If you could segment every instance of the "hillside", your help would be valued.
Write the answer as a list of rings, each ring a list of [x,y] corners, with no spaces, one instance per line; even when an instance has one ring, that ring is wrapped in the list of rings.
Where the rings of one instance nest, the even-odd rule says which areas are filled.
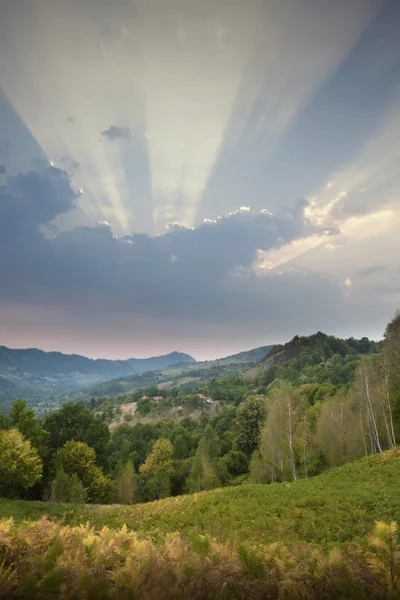
[[[237,543],[266,544],[278,541],[286,543],[318,544],[326,548],[338,543],[349,542],[370,532],[375,520],[400,520],[400,448],[382,454],[368,457],[341,467],[330,469],[315,477],[290,483],[260,484],[246,484],[235,487],[229,487],[132,506],[89,506],[56,505],[52,503],[0,500],[0,517],[7,518],[13,516],[16,522],[38,519],[45,515],[52,519],[62,518],[66,524],[75,525],[88,520],[92,526],[98,529],[104,526],[118,528],[124,525],[153,540],[163,541],[168,534],[178,531],[189,539],[196,535],[209,535],[221,541],[229,540]]]
[[[240,374],[252,365],[268,355],[275,346],[271,345],[246,351],[223,358],[207,361],[201,361],[194,363],[178,364],[168,367],[163,370],[155,370],[151,372],[141,373],[114,379],[91,387],[83,392],[79,397],[80,399],[95,398],[110,396],[122,396],[150,386],[157,386],[161,389],[167,389],[171,387],[189,386],[193,384],[203,383],[227,375]],[[74,399],[73,396],[67,399]]]
[[[349,355],[364,354],[370,354],[376,352],[379,348],[379,343],[372,341],[367,338],[362,338],[360,341],[353,338],[346,339],[342,339],[319,332],[309,336],[296,336],[290,341],[283,345],[276,345],[272,349],[264,358],[244,372],[244,376],[250,378],[254,378],[264,371],[269,369],[273,365],[286,365],[293,360],[297,360],[296,367],[297,369],[303,356],[307,355],[307,360],[303,362],[310,364],[317,364],[325,361],[334,355],[338,355],[343,358]]]
[[[46,352],[36,349],[11,349],[1,345],[0,350],[0,404],[10,404],[17,396],[22,396],[33,403],[62,392],[73,390],[89,386],[115,378],[149,371],[158,370],[177,364],[196,363],[195,359],[187,354],[176,352],[165,355],[142,359],[131,358],[124,360],[92,359],[79,355],[68,355],[57,352]]]

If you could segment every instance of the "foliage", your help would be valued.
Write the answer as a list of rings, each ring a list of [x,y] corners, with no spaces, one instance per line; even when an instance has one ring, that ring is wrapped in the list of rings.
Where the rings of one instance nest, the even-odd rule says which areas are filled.
[[[6,425],[12,428],[16,428],[21,432],[25,439],[29,440],[38,451],[42,459],[47,453],[47,448],[46,446],[49,434],[43,427],[41,422],[36,418],[34,410],[32,408],[28,408],[25,400],[20,399],[16,399],[11,406],[6,421]]]
[[[117,501],[122,504],[127,505],[133,504],[137,499],[137,486],[138,488],[137,476],[134,471],[134,467],[131,460],[127,460],[126,464],[121,473],[117,481],[116,486],[116,491]]]
[[[148,456],[146,460],[141,466],[139,470],[140,474],[144,478],[149,499],[153,500],[166,497],[170,494],[171,486],[171,478],[174,473],[173,458],[174,451],[171,442],[167,439],[159,439],[155,443],[151,452]]]
[[[61,503],[84,504],[87,499],[87,491],[83,484],[76,473],[69,475],[61,468],[56,473],[56,475],[52,483],[51,494],[52,501]]]
[[[238,545],[222,544],[203,535],[187,541],[177,534],[169,536],[163,544],[154,544],[148,540],[144,540],[124,526],[118,529],[102,528],[99,532],[92,529],[89,524],[72,527],[50,522],[45,518],[16,528],[12,519],[0,522],[1,549],[0,554],[0,579],[2,595],[8,598],[126,598],[210,600],[216,598],[227,600],[231,598],[260,600],[281,598],[306,600],[364,598],[372,600],[383,600],[396,597],[388,581],[388,567],[382,571],[373,568],[359,543],[345,548],[334,547],[329,553],[320,547],[309,548],[298,545],[286,545],[278,541],[267,545]]]
[[[55,465],[56,471],[62,470],[67,474],[71,476],[75,474],[80,480],[87,490],[89,502],[106,502],[109,496],[111,487],[111,482],[104,475],[102,471],[95,463],[95,454],[94,449],[82,442],[69,441],[61,448],[57,452],[55,458]]]
[[[7,430],[0,430],[0,494],[7,495],[11,493],[15,493],[22,489],[30,488],[42,478],[42,465],[38,453],[29,440],[25,440],[23,436],[16,428]]]
[[[104,465],[106,461],[107,445],[109,438],[109,431],[107,425],[93,414],[90,409],[81,404],[75,404],[71,403],[65,405],[59,410],[47,416],[44,422],[44,427],[49,434],[49,446],[52,452],[56,451],[69,441],[83,442],[94,449],[98,463]]]
[[[348,543],[370,533],[375,521],[384,520],[388,522],[398,519],[399,512],[400,480],[399,474],[400,448],[385,453],[364,458],[359,461],[330,469],[315,477],[290,483],[279,483],[268,485],[249,484],[222,488],[196,494],[166,499],[155,503],[130,506],[105,506],[100,508],[88,505],[82,507],[16,500],[0,500],[0,517],[14,516],[16,522],[21,523],[26,520],[34,520],[46,515],[72,525],[88,521],[99,530],[105,525],[116,528],[122,527],[125,522],[129,528],[156,541],[163,541],[171,533],[178,531],[189,540],[194,535],[208,535],[223,542],[228,540],[243,543],[271,544],[279,539],[282,543],[317,544],[327,550],[340,543]]]
[[[236,427],[236,436],[234,444],[235,448],[249,455],[258,447],[260,440],[261,426],[266,418],[267,408],[266,397],[259,395],[254,396],[249,396],[240,406],[237,412]]]

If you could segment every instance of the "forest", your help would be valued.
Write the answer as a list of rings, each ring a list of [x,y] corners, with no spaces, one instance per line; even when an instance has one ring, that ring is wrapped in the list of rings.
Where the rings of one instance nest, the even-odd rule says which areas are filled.
[[[386,327],[383,342],[376,343],[364,338],[343,340],[320,333],[307,337],[296,337],[287,344],[276,347],[268,356],[269,366],[258,370],[254,378],[245,373],[232,375],[186,387],[161,390],[154,386],[139,390],[121,399],[92,399],[87,402],[67,403],[60,409],[40,418],[22,399],[15,400],[8,412],[0,416],[0,494],[4,497],[74,503],[134,504],[227,486],[239,486],[245,483],[288,482],[312,477],[329,468],[394,448],[400,435],[400,316],[398,312]],[[157,413],[157,403],[151,399],[161,395],[165,418],[151,422],[130,422],[129,416],[114,428],[109,427],[111,417],[121,409],[121,402],[137,401],[137,412],[144,417]],[[175,406],[197,408],[200,416],[168,419],[168,408]],[[202,410],[199,394],[211,397],[218,406],[216,413]]]

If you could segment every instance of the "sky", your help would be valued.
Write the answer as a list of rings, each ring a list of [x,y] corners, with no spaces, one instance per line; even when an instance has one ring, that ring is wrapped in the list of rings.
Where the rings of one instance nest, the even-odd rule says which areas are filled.
[[[0,346],[31,347],[109,358],[146,357],[176,350],[191,353],[196,359],[208,359],[321,331],[343,337],[381,337],[387,322],[400,306],[400,40],[400,2],[394,0],[116,0],[2,0],[0,17]]]

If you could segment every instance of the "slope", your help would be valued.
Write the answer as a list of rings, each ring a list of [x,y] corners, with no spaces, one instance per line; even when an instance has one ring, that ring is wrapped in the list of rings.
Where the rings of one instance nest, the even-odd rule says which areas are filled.
[[[269,369],[273,365],[286,365],[293,360],[297,360],[300,364],[296,364],[296,369],[300,366],[302,357],[308,355],[305,364],[317,364],[327,360],[334,355],[338,355],[344,357],[348,355],[363,354],[368,354],[376,352],[379,347],[379,343],[372,341],[365,337],[359,340],[352,338],[342,339],[319,332],[309,336],[296,336],[284,345],[276,345],[272,349],[263,359],[245,371],[244,377],[254,378],[264,371]]]
[[[94,528],[127,526],[157,541],[163,541],[169,533],[179,532],[190,539],[198,535],[210,535],[217,539],[251,543],[294,542],[319,545],[326,549],[338,543],[347,542],[368,534],[372,528],[375,520],[400,520],[400,447],[382,454],[373,456],[329,470],[316,477],[291,483],[279,483],[268,485],[247,484],[235,487],[227,487],[197,494],[172,498],[135,506],[89,506],[56,505],[39,502],[0,500],[0,517],[13,517],[18,522],[37,519],[44,515],[54,519],[61,518],[68,524],[77,524],[88,520]]]
[[[170,366],[163,370],[155,370],[151,372],[139,373],[125,377],[117,378],[91,387],[81,394],[79,399],[98,398],[109,396],[120,396],[131,393],[139,389],[155,386],[166,389],[183,385],[188,385],[192,382],[203,382],[230,374],[240,374],[252,365],[269,354],[274,347],[270,345],[254,349],[219,359]],[[74,399],[73,396],[67,399]]]

